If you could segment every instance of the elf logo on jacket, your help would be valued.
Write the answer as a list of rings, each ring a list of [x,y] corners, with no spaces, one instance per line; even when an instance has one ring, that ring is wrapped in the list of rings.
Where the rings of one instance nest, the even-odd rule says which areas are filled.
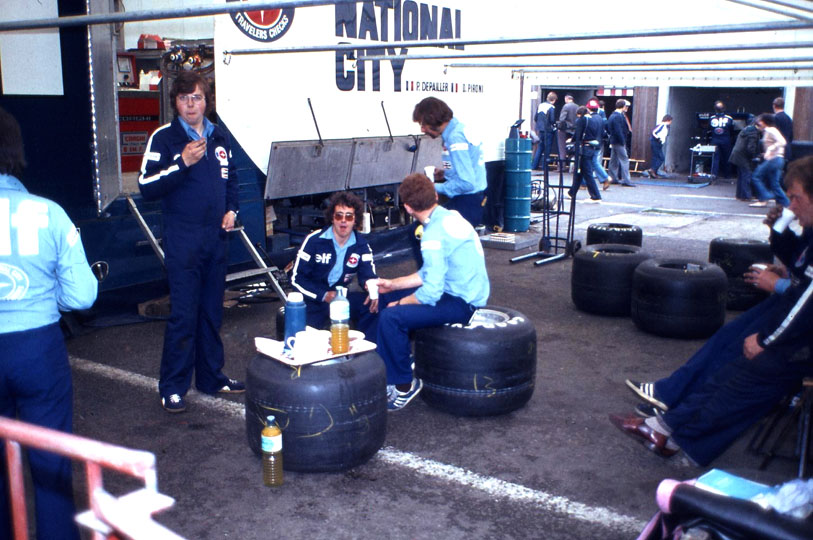
[[[228,154],[223,146],[218,146],[215,150],[215,155],[219,161],[222,168],[228,166]]]
[[[0,301],[11,301],[23,299],[29,287],[29,280],[27,274],[21,269],[15,266],[4,263],[0,263]]]
[[[315,259],[316,263],[325,264],[329,264],[332,257],[332,253],[323,253],[319,254],[316,254]]]
[[[352,253],[349,257],[347,261],[347,266],[350,268],[355,268],[358,266],[359,262],[359,255],[355,253]]]
[[[231,17],[236,26],[246,35],[252,39],[262,42],[272,42],[282,37],[289,29],[294,17],[294,8],[284,8],[282,9],[271,9],[243,12],[236,12],[231,14]],[[239,0],[226,0],[230,2]]]

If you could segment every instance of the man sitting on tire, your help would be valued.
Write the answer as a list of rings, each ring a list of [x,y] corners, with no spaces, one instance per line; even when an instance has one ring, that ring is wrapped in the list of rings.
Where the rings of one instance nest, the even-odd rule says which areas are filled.
[[[453,323],[466,324],[476,309],[486,304],[490,290],[483,249],[477,234],[471,225],[457,212],[439,206],[435,188],[431,180],[423,174],[412,174],[406,177],[399,188],[399,195],[407,212],[421,223],[424,228],[420,242],[423,264],[416,273],[393,279],[379,279],[379,289],[381,293],[399,292],[400,299],[389,303],[380,313],[378,325],[379,333],[378,352],[386,364],[388,389],[388,410],[398,410],[407,405],[421,390],[422,382],[414,377],[410,352],[409,332],[414,329]]]
[[[803,229],[801,236],[777,223],[781,210],[770,211],[766,222],[771,228],[771,246],[776,256],[787,265],[791,284],[785,293],[774,295],[744,315],[758,314],[735,331],[728,326],[718,331],[730,333],[730,343],[717,342],[722,357],[735,345],[738,355],[723,365],[717,365],[677,400],[671,402],[661,393],[667,386],[627,382],[640,397],[664,409],[663,413],[644,419],[631,415],[610,415],[610,421],[624,432],[643,443],[648,449],[666,458],[682,450],[699,465],[705,466],[715,459],[744,431],[768,412],[779,400],[797,387],[802,377],[813,374],[813,359],[808,355],[800,359],[800,349],[813,346],[813,155],[796,161],[789,166],[786,177],[791,208]],[[677,372],[694,370],[699,366],[691,361]]]
[[[365,288],[368,280],[376,277],[372,251],[363,235],[355,231],[362,218],[363,202],[352,192],[337,192],[331,196],[325,213],[326,219],[332,224],[308,235],[300,247],[292,272],[292,283],[303,295],[306,305],[306,323],[315,328],[325,328],[329,321],[329,305],[336,295],[336,286],[348,286],[357,274],[360,287]],[[349,292],[348,297],[351,319],[356,322],[357,329],[365,334],[367,340],[375,342],[378,300],[370,301],[368,296],[361,292]]]

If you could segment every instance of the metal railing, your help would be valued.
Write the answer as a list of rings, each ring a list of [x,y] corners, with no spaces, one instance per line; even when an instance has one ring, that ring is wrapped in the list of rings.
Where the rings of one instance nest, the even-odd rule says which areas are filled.
[[[21,446],[44,450],[67,457],[72,460],[85,462],[89,505],[90,509],[75,516],[77,523],[92,530],[94,540],[113,538],[124,538],[158,540],[183,540],[180,536],[152,520],[151,515],[174,505],[174,499],[158,492],[155,455],[149,452],[130,449],[54,430],[8,418],[0,417],[0,439],[4,439],[5,445],[14,540],[26,540],[28,536],[28,526]],[[144,482],[144,488],[120,497],[115,497],[103,489],[102,468],[136,477]]]

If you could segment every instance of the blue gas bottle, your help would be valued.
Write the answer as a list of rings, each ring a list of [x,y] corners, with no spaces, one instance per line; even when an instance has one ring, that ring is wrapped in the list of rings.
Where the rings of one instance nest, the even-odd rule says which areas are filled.
[[[305,330],[306,324],[306,307],[302,293],[298,292],[289,292],[285,306],[284,321],[284,352],[290,352],[289,341],[289,337],[294,336],[300,331]]]

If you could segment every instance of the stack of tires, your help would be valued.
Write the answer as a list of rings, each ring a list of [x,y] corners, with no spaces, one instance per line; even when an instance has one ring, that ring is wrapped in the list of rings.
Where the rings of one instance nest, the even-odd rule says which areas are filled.
[[[414,354],[415,358],[415,375],[425,383],[420,396],[430,406],[458,416],[483,416],[504,414],[522,407],[531,397],[534,391],[537,359],[536,350],[536,331],[531,322],[522,314],[512,309],[494,306],[487,306],[477,310],[467,325],[456,324],[422,329],[415,332]]]
[[[720,237],[711,241],[709,248],[709,262],[720,266],[727,276],[728,283],[726,307],[731,310],[743,311],[749,309],[766,298],[770,294],[744,281],[743,275],[751,265],[758,263],[772,264],[773,256],[769,242],[739,238],[724,238]]]
[[[571,297],[576,307],[582,311],[603,315],[630,315],[638,328],[647,332],[666,337],[687,338],[709,337],[724,323],[728,282],[725,272],[717,265],[678,259],[654,259],[640,247],[642,243],[642,230],[637,226],[615,223],[590,224],[587,233],[587,247],[574,255],[571,283]]]

